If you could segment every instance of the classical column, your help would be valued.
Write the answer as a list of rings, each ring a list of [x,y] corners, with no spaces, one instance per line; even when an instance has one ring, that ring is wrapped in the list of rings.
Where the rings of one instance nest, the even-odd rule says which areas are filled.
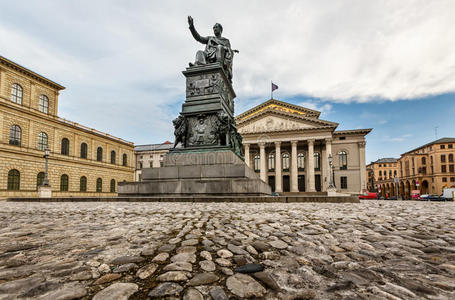
[[[291,178],[290,177],[291,185],[291,192],[298,192],[298,175],[297,156],[297,145],[298,141],[291,141],[291,164],[290,168],[291,168],[290,172]]]
[[[327,176],[328,172],[327,171],[328,159],[325,148],[322,148],[321,153],[321,191],[325,192],[329,181]]]
[[[364,141],[358,143],[359,151],[359,155],[360,175],[360,193],[364,193],[363,192],[366,188],[366,167],[365,148],[366,142]]]
[[[7,94],[11,92],[12,91],[7,91],[7,87],[6,86],[7,83],[6,78],[6,72],[1,69],[0,70],[0,96],[3,96],[9,99],[10,96]]]
[[[250,167],[250,144],[243,144],[244,146],[244,157],[246,165]]]
[[[268,182],[266,180],[266,161],[265,148],[265,144],[264,142],[260,142],[259,144],[260,152],[260,177],[264,182]]]
[[[282,169],[281,160],[282,162],[281,155],[281,147],[280,149],[281,142],[275,142],[275,191],[277,192],[281,192],[283,191],[282,186]]]
[[[326,151],[325,156],[326,154],[326,159],[324,164],[323,166],[325,170],[326,168],[327,180],[326,184],[328,188],[328,186],[330,182],[330,178],[332,175],[332,171],[329,164],[328,159],[328,158],[331,154],[333,160],[334,158],[332,154],[332,139],[327,139],[325,140],[326,146]]]
[[[315,192],[315,184],[314,165],[314,140],[308,140],[308,169],[306,173],[307,175],[308,188],[307,191],[310,192]]]

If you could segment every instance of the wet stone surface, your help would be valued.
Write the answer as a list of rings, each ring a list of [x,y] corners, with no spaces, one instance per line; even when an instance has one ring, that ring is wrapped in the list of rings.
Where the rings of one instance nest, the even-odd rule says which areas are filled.
[[[243,298],[272,299],[455,299],[455,203],[380,201],[367,201],[359,204],[301,203],[261,203],[253,204],[231,203],[16,203],[0,202],[0,299],[239,299]],[[258,265],[257,271],[249,269]]]

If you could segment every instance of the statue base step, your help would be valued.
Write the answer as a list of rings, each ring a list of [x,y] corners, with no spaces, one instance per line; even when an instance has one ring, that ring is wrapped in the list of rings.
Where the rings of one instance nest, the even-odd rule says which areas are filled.
[[[186,152],[173,151],[167,154],[164,159],[164,166],[160,168],[147,168],[142,170],[142,182],[119,182],[118,187],[118,196],[192,196],[215,196],[238,195],[271,195],[271,189],[269,185],[260,179],[258,175],[245,164],[243,160],[230,150],[221,150],[219,151]]]

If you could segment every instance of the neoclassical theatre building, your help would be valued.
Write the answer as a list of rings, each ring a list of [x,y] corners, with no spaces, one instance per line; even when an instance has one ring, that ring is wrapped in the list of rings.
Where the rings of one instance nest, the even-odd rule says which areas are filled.
[[[358,194],[366,191],[366,187],[365,136],[373,129],[335,130],[339,124],[319,119],[320,112],[281,101],[271,99],[237,116],[236,120],[238,131],[242,135],[245,154],[245,162],[259,174],[261,178],[269,184],[275,192],[303,192],[310,193],[326,191],[330,181],[330,174],[329,155],[332,159],[332,168],[334,176],[334,184],[338,192],[352,194]]]
[[[50,149],[49,166],[49,179],[53,192],[53,196],[111,196],[116,194],[117,181],[133,181],[134,169],[134,147],[133,143],[58,117],[58,96],[64,87],[34,72],[0,56],[0,198],[15,197],[34,197],[38,196],[37,187],[42,183],[44,176],[45,162],[43,155],[46,148]]]

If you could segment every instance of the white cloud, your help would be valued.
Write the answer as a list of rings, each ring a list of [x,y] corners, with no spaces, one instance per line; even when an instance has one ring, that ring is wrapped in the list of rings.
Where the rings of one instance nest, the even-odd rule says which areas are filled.
[[[102,129],[108,129],[114,134],[125,134],[125,127],[131,126],[131,117],[138,123],[148,125],[146,130],[137,124],[137,132],[126,134],[137,138],[136,142],[144,143],[152,130],[156,143],[169,137],[170,131],[165,133],[154,130],[166,124],[177,114],[184,99],[185,80],[181,72],[194,57],[195,51],[204,47],[194,41],[188,30],[186,18],[188,14],[194,16],[196,28],[203,35],[210,35],[213,24],[218,21],[224,26],[224,35],[230,39],[234,49],[241,50],[234,60],[234,87],[238,96],[236,110],[240,112],[267,99],[270,92],[270,80],[276,81],[280,87],[276,97],[283,100],[300,95],[337,102],[409,99],[455,91],[455,1],[447,0],[400,0],[369,1],[363,0],[277,1],[157,1],[109,1],[105,0],[41,1],[0,2],[2,14],[0,21],[0,54],[66,86],[68,90],[61,93],[61,113],[69,118]],[[101,111],[110,103],[114,109],[106,116],[97,112],[95,120],[87,110]],[[326,101],[315,104],[318,110],[330,112],[332,106]],[[112,117],[119,121],[112,125]]]

